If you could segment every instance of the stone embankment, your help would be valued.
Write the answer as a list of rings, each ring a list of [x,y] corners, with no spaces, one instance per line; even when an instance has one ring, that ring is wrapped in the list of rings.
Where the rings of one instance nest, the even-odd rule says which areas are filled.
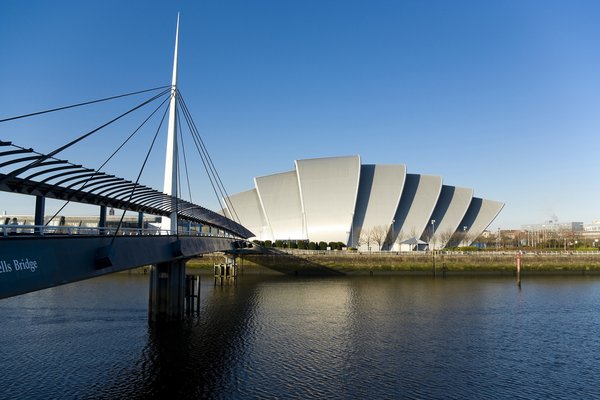
[[[266,272],[265,268],[269,270],[287,274],[372,274],[377,273],[420,274],[433,274],[435,269],[435,274],[512,274],[516,273],[517,252],[472,252],[468,253],[456,252],[413,252],[409,253],[397,252],[378,252],[322,251],[307,251],[270,249],[266,254],[247,254],[238,258],[238,264],[242,264],[244,269],[248,271],[252,270]],[[523,275],[538,273],[553,274],[600,274],[600,252],[526,252],[521,254],[521,266]],[[188,261],[189,268],[212,268],[213,264],[223,262],[223,255],[214,254]]]

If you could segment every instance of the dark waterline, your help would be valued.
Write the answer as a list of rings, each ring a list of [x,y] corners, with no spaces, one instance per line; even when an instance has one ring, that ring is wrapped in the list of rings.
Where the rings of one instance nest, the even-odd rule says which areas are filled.
[[[492,277],[434,279],[423,277],[363,277],[305,278],[242,276],[235,287],[214,287],[208,276],[202,278],[200,317],[178,326],[149,327],[147,320],[148,277],[122,274],[87,281],[0,301],[1,333],[0,338],[1,398],[154,398],[167,396],[174,398],[354,398],[474,399],[521,398],[600,398],[600,312],[600,277],[537,277],[526,280],[520,291],[512,278]]]

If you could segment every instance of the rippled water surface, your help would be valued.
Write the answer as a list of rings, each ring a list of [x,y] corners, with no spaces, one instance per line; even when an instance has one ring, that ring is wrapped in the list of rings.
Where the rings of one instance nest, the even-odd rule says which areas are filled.
[[[470,399],[600,398],[600,277],[529,277],[520,291],[512,279],[483,277],[470,278],[376,277],[299,278],[244,275],[234,287],[215,287],[208,276],[202,277],[200,316],[181,325],[150,327],[147,321],[148,276],[114,275],[0,301],[0,398],[156,398],[168,395],[172,398],[359,398]]]

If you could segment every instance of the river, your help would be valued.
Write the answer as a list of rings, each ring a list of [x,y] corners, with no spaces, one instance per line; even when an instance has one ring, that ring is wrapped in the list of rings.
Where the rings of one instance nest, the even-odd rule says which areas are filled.
[[[520,290],[513,279],[505,277],[458,277],[438,278],[397,276],[310,278],[245,274],[239,278],[235,286],[214,286],[210,276],[202,276],[200,315],[178,325],[150,327],[147,320],[148,276],[117,274],[0,301],[0,398],[79,398],[145,398],[302,399],[388,399],[547,399],[600,398],[600,277],[526,277]]]

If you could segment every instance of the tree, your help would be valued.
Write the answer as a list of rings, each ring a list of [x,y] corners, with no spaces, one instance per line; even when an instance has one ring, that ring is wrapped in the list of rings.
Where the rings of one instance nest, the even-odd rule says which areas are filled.
[[[442,248],[446,246],[450,241],[454,233],[451,228],[449,228],[444,231],[439,233],[438,236],[440,244],[440,248]],[[435,244],[434,247],[435,249]]]
[[[370,229],[364,229],[364,228],[359,231],[358,236],[357,244],[360,246],[367,245],[369,252],[371,248],[371,245],[373,242],[372,234]]]
[[[465,232],[463,232],[461,244],[460,242],[459,246],[469,246],[473,243],[475,238],[472,236],[475,236],[471,233],[467,231]]]
[[[388,239],[389,231],[388,227],[387,227],[383,225],[379,225],[374,227],[371,229],[371,235],[372,239],[378,246],[378,250],[382,250],[381,249],[383,245]]]

